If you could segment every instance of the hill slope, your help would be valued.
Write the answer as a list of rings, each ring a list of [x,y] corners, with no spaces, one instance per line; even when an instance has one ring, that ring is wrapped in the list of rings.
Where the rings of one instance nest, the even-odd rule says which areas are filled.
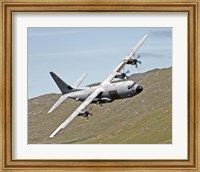
[[[47,114],[47,112],[54,103],[56,102],[60,95],[54,94],[45,95],[28,100],[28,144],[53,143],[62,143],[68,144],[72,143],[109,144],[107,143],[116,144],[145,144],[168,143],[172,143],[172,67],[165,69],[157,69],[144,73],[132,75],[130,78],[142,85],[144,89],[143,92],[136,96],[128,99],[120,100],[115,101],[109,104],[104,104],[103,108],[93,105],[95,104],[89,105],[90,112],[94,114],[89,121],[78,117],[72,122],[54,138],[50,140],[49,136],[75,109],[79,106],[80,102],[75,102],[72,100],[67,100],[51,114]]]

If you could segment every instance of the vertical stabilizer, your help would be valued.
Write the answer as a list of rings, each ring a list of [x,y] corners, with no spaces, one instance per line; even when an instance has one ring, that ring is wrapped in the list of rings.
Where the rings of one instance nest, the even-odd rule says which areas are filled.
[[[63,95],[64,94],[74,91],[73,90],[73,88],[71,86],[67,84],[60,78],[54,73],[52,72],[50,72],[50,74],[59,88]]]

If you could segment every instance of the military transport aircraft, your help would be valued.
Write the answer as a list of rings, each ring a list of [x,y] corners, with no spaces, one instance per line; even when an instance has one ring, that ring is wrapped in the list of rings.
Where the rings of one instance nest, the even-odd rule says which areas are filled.
[[[65,128],[75,117],[80,116],[88,118],[92,114],[85,109],[91,103],[103,104],[104,103],[109,103],[117,99],[122,99],[132,97],[142,92],[143,88],[132,80],[128,80],[128,76],[126,75],[129,71],[125,72],[121,72],[126,65],[134,65],[137,67],[138,63],[141,64],[141,61],[138,60],[139,56],[136,59],[135,54],[147,38],[149,35],[145,35],[136,45],[126,57],[120,63],[114,70],[100,85],[91,87],[82,88],[78,88],[78,87],[88,74],[84,74],[73,86],[67,84],[55,74],[51,71],[50,74],[63,94],[61,96],[59,99],[52,107],[48,112],[49,114],[58,107],[64,100],[68,98],[83,102],[57,129],[48,137],[52,138],[61,130]],[[112,82],[116,78],[123,80],[119,82]]]

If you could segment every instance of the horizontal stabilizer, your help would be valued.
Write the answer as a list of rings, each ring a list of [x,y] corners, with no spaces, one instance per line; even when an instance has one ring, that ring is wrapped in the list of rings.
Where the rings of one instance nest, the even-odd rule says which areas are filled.
[[[98,88],[94,91],[94,92],[90,94],[87,98],[73,113],[58,127],[49,137],[52,138],[59,132],[60,132],[60,130],[64,129],[75,117],[79,115],[79,113],[85,109],[96,97],[104,91],[102,87]]]
[[[50,113],[55,110],[58,106],[64,102],[64,100],[68,97],[67,93],[66,95],[62,95],[59,99],[51,108],[48,112],[49,113]]]
[[[86,77],[88,74],[86,73],[87,74],[83,74],[73,85],[74,88],[78,88],[79,86]]]

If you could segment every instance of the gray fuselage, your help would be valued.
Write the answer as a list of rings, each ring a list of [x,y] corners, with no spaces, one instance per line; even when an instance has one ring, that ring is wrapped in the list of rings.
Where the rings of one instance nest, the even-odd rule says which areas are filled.
[[[94,99],[92,103],[98,103],[96,102],[103,103],[108,103],[113,101],[117,99],[122,99],[132,97],[140,93],[143,89],[143,88],[134,82],[130,80],[126,81],[111,83],[103,85],[103,87],[104,91],[97,97]],[[78,101],[85,101],[90,94],[94,92],[95,88],[96,90],[98,86],[93,86],[95,87],[87,87],[78,91],[77,91],[69,93],[68,92],[69,98],[74,99]]]

